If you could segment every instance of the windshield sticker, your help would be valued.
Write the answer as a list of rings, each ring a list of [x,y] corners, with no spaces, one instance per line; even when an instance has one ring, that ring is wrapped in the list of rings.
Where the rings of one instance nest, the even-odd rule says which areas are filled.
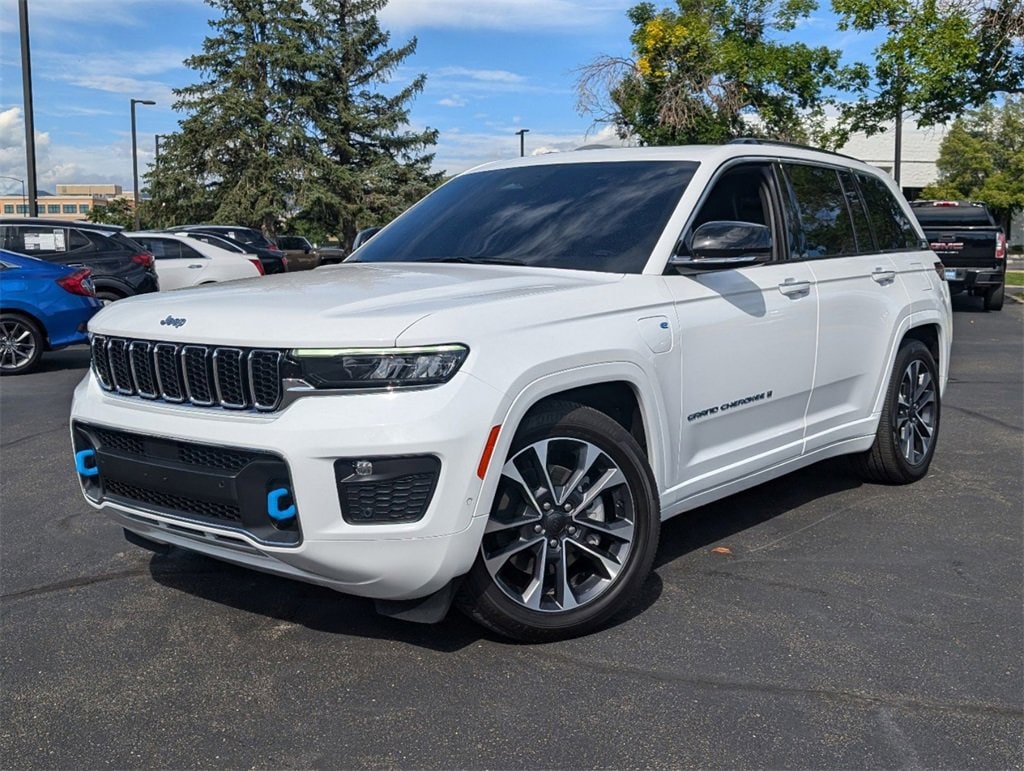
[[[773,394],[773,390],[768,390],[763,392],[720,404],[720,405],[707,408],[692,413],[687,416],[687,421],[690,422],[719,414],[728,411],[733,410],[746,405],[771,399]]]

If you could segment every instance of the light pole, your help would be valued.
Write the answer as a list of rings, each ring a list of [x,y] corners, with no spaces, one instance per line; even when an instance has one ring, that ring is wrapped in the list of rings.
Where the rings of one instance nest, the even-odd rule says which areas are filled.
[[[137,155],[136,114],[136,104],[149,105],[155,105],[156,101],[131,98],[130,101],[132,144],[133,178],[133,191],[134,205],[133,209],[134,219],[134,229],[139,231],[140,227],[139,202],[139,189]]]
[[[26,218],[29,216],[25,189],[25,183],[23,179],[16,178],[12,176],[0,175],[0,178],[7,179],[20,182],[22,190],[23,210],[23,214]]]
[[[519,136],[520,140],[520,157],[525,157],[525,134],[531,130],[523,128],[514,133]]]

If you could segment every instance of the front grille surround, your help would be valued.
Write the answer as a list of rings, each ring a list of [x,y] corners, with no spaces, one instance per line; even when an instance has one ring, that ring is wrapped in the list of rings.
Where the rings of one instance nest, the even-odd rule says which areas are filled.
[[[147,400],[241,411],[273,412],[281,406],[284,388],[281,374],[282,350],[165,342],[95,335],[91,339],[92,369],[103,390],[126,396],[136,396]]]

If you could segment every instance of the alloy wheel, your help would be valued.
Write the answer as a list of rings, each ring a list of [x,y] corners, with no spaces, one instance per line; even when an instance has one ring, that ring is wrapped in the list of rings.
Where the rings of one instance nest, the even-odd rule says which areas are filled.
[[[919,359],[914,359],[908,365],[902,376],[898,394],[894,429],[897,443],[905,460],[912,465],[919,465],[927,456],[935,435],[936,394],[934,381],[925,363]]]
[[[32,330],[26,323],[16,320],[9,319],[0,322],[0,369],[15,371],[24,367],[34,359],[37,346]]]
[[[635,502],[624,473],[600,447],[578,438],[554,437],[528,444],[505,463],[481,547],[484,566],[497,586],[518,605],[529,610],[553,613],[572,610],[600,598],[615,582],[625,566],[634,544]]]

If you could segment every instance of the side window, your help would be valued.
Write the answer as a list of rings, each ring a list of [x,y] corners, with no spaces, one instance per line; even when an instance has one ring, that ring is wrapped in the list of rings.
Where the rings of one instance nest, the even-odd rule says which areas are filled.
[[[193,260],[194,259],[206,259],[205,256],[192,247],[184,243],[178,242],[177,246],[181,257],[187,259]]]
[[[688,246],[690,235],[700,226],[711,221],[738,221],[759,224],[773,229],[772,167],[768,163],[748,163],[730,168],[716,180],[685,235],[684,242]],[[678,253],[685,254],[688,250],[682,244],[676,248]]]
[[[69,229],[68,246],[70,251],[75,251],[81,249],[92,249],[92,243],[88,237],[78,230],[74,229]]]
[[[802,164],[786,164],[785,168],[795,199],[804,242],[803,253],[794,253],[792,257],[813,259],[856,254],[856,242],[849,212],[837,172],[831,168]]]
[[[165,259],[176,255],[168,255],[166,247],[168,242],[163,239],[153,238],[138,237],[134,239],[156,258],[154,259]]]
[[[850,213],[857,244],[857,251],[861,254],[873,253],[878,252],[864,206],[858,189],[854,181],[853,174],[848,171],[839,171],[840,179]]]
[[[20,226],[9,226],[8,235],[9,248],[14,251],[30,255],[41,255],[63,253],[67,251],[66,229],[60,227]]]
[[[904,213],[902,208],[885,183],[876,177],[867,174],[857,173],[857,178],[870,220],[877,238],[879,249],[883,251],[895,251],[920,248],[921,243],[914,227]]]

